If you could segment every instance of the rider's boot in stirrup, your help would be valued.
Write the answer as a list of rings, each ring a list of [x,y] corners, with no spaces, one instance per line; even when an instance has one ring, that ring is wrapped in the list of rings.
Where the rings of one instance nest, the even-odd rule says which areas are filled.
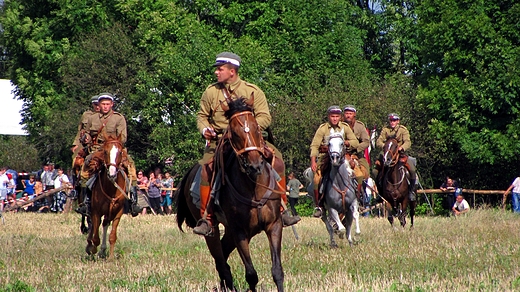
[[[143,208],[138,205],[138,199],[137,190],[137,186],[132,186],[130,190],[131,201],[131,205],[130,212],[133,218],[137,216],[141,213]]]
[[[320,199],[319,190],[314,190],[315,204],[316,204],[315,211],[313,215],[313,217],[320,218],[322,215],[322,210],[320,206],[319,205]]]
[[[76,212],[83,215],[88,217],[90,216],[91,200],[92,193],[90,189],[87,187],[81,187],[81,191],[84,197],[84,201],[82,205],[78,207],[75,211]]]
[[[288,211],[286,210],[282,212],[282,218],[283,226],[289,226],[293,225],[297,223],[301,220],[300,216],[296,215],[297,216],[289,216]]]
[[[201,206],[200,210],[202,218],[197,222],[197,226],[193,230],[194,233],[205,236],[212,236],[213,232],[212,208],[209,206],[211,187],[200,184],[200,190]],[[206,211],[207,208],[207,213]]]

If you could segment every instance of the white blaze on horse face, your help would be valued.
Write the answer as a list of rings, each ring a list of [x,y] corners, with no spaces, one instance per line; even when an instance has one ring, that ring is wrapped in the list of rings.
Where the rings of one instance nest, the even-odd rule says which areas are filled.
[[[116,166],[116,159],[118,152],[118,150],[116,146],[114,144],[112,148],[110,151],[110,160],[109,173],[112,177],[116,175],[117,170],[115,164]]]
[[[390,150],[392,147],[393,143],[394,142],[390,141],[387,148],[385,150],[383,160],[385,162],[392,159],[392,157],[389,158],[388,156],[390,155]]]

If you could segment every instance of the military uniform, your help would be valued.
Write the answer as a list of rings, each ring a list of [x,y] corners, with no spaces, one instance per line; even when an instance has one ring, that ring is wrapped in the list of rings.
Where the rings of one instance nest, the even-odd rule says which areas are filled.
[[[351,147],[353,146],[347,148],[347,153],[357,156],[359,164],[364,167],[367,172],[368,172],[370,168],[366,159],[364,156],[365,150],[369,147],[370,139],[366,130],[366,126],[361,122],[356,120],[353,127],[351,125],[351,128],[359,143],[358,147]],[[361,181],[363,178],[363,173],[358,173],[357,168],[354,170],[358,179],[358,184],[361,185]]]
[[[386,141],[389,137],[394,136],[398,143],[399,147],[402,147],[404,151],[408,150],[411,146],[411,142],[409,132],[407,128],[399,124],[393,130],[389,125],[382,129],[381,133],[376,142],[376,146],[379,148],[383,148]]]

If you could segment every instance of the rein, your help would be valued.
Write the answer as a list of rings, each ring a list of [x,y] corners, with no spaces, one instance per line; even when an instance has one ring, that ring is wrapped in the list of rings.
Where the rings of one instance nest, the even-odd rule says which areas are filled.
[[[341,194],[342,198],[342,206],[344,211],[346,211],[346,199],[345,201],[346,194],[348,191],[348,186],[351,184],[346,183],[345,185],[345,189],[343,190],[339,189],[334,183],[334,179],[331,179],[331,187],[336,191]],[[338,171],[339,176],[340,174],[341,180],[341,181],[345,182],[346,181],[348,182],[342,174]]]

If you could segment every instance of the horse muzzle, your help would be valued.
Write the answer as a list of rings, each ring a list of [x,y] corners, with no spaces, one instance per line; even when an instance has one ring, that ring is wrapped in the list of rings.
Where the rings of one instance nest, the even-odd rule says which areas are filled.
[[[335,152],[331,152],[329,155],[330,157],[330,161],[333,166],[339,166],[342,162],[342,160],[343,156],[339,153]]]

